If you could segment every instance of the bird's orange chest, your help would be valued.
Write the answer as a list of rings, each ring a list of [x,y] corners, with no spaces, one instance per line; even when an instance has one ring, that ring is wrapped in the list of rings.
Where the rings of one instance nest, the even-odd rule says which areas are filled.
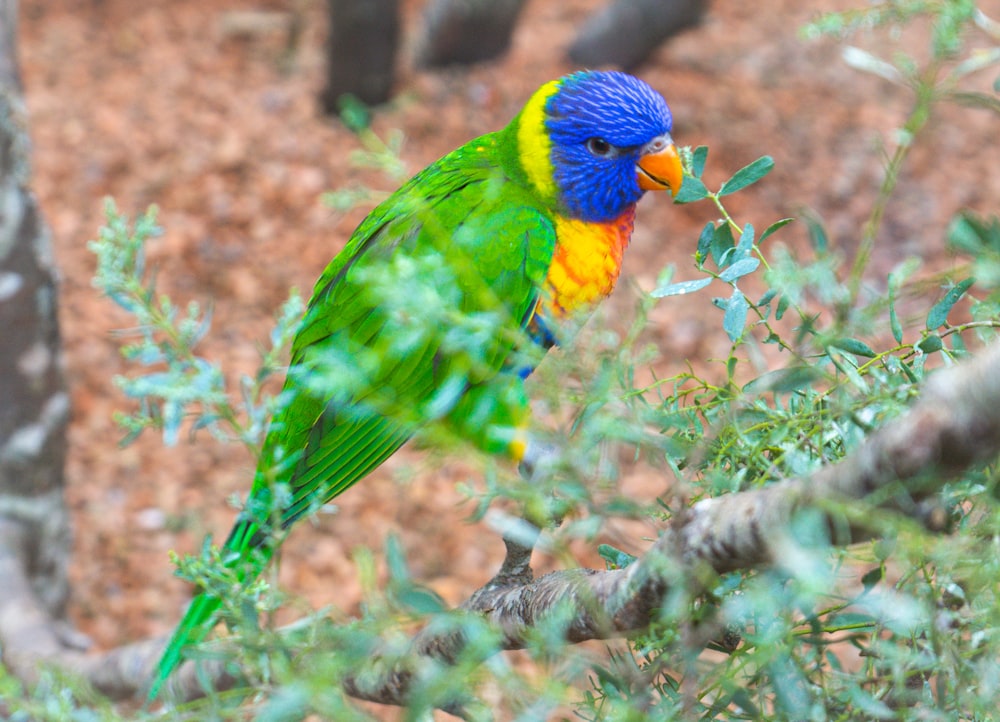
[[[635,207],[631,206],[619,218],[607,223],[592,223],[579,220],[561,218],[556,221],[556,244],[551,265],[548,272],[541,301],[543,316],[559,318],[579,310],[591,307],[610,294],[620,274],[624,251],[628,244],[633,228]]]

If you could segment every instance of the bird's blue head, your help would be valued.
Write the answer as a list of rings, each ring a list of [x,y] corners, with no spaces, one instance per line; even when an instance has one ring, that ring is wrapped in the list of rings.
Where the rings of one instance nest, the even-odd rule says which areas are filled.
[[[544,85],[529,100],[517,121],[518,155],[529,179],[543,195],[554,197],[563,212],[572,217],[591,222],[609,222],[619,217],[648,190],[670,189],[676,195],[682,180],[681,165],[671,138],[672,115],[663,97],[641,80],[621,72],[581,71]]]

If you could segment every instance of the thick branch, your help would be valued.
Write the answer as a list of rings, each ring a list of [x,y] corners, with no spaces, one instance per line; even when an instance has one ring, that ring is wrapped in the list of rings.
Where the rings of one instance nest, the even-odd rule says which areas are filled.
[[[523,647],[527,632],[555,610],[573,606],[565,636],[571,642],[619,636],[644,628],[657,612],[677,575],[683,574],[688,589],[693,585],[692,571],[704,566],[719,573],[762,566],[776,561],[794,514],[806,509],[824,516],[834,544],[842,545],[870,536],[874,531],[851,522],[844,514],[844,501],[868,499],[880,507],[924,517],[922,501],[962,470],[997,455],[1000,443],[1000,346],[996,343],[974,359],[931,376],[919,401],[906,413],[873,434],[848,457],[809,476],[777,483],[766,488],[701,501],[672,524],[646,554],[626,569],[601,572],[583,569],[558,571],[534,580],[526,563],[529,549],[508,540],[508,559],[500,573],[462,606],[462,612],[481,615],[504,632],[503,648]],[[45,658],[79,673],[112,697],[136,694],[145,686],[162,648],[163,640],[147,641],[95,656],[66,650],[18,571],[18,529],[14,521],[0,523],[0,575],[10,592],[0,596],[0,637],[14,669],[30,678],[32,665]],[[466,641],[456,634],[441,635],[426,630],[415,637],[408,662],[396,664],[375,660],[370,670],[344,681],[345,691],[356,697],[389,704],[405,704],[423,662],[447,663],[458,658]],[[199,696],[203,679],[212,679],[221,688],[233,684],[220,663],[196,674],[189,663],[169,685],[181,699]],[[462,713],[461,700],[450,709]]]
[[[877,498],[880,507],[902,511],[927,521],[923,500],[964,469],[998,454],[1000,441],[1000,344],[995,344],[972,360],[932,375],[918,404],[865,440],[850,456],[807,477],[780,482],[765,488],[704,500],[678,519],[643,556],[625,570],[598,571],[580,569],[554,572],[536,580],[499,584],[495,580],[474,594],[462,609],[483,615],[505,633],[504,648],[522,648],[526,633],[555,609],[573,604],[572,622],[565,631],[568,642],[617,637],[644,628],[654,618],[669,591],[672,576],[705,566],[718,573],[762,566],[773,562],[796,511],[808,508],[823,513],[834,544],[844,545],[870,537],[872,530],[848,522],[835,509],[845,501]],[[412,671],[422,656],[447,662],[456,659],[465,642],[460,637],[419,634],[414,643],[414,658],[409,667],[385,671],[379,684],[347,680],[348,693],[370,700],[397,703],[405,701]]]

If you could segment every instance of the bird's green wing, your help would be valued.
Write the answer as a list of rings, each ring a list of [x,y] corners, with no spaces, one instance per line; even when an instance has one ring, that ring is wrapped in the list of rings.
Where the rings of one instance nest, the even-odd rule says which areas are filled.
[[[556,242],[552,223],[523,186],[513,183],[493,158],[495,138],[487,136],[461,148],[422,172],[371,214],[319,280],[292,349],[293,370],[289,377],[290,401],[275,418],[265,446],[253,494],[271,505],[269,490],[282,483],[287,496],[280,518],[284,527],[343,491],[390,456],[422,422],[447,416],[470,387],[488,384],[502,367],[534,306]]]
[[[469,143],[421,172],[371,213],[319,279],[293,346],[284,404],[270,424],[248,503],[224,545],[225,561],[242,580],[257,577],[273,552],[269,531],[277,533],[352,485],[392,455],[425,421],[454,418],[485,447],[506,436],[491,430],[517,423],[520,379],[501,371],[534,307],[555,246],[554,225],[528,189],[504,170],[502,136],[488,135]],[[203,639],[213,624],[220,601],[203,593],[194,600],[163,655],[150,699],[182,659],[184,647]]]

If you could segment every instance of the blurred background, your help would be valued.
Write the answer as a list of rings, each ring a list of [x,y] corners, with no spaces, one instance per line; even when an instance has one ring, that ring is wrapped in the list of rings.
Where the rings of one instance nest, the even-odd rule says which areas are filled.
[[[129,405],[111,378],[126,371],[113,333],[129,320],[90,285],[95,263],[86,246],[102,223],[102,198],[110,196],[133,217],[155,202],[165,233],[149,249],[163,289],[180,304],[193,299],[214,306],[213,330],[201,350],[236,376],[254,371],[277,309],[292,286],[308,296],[312,283],[375,202],[399,183],[399,177],[357,162],[362,140],[342,123],[322,113],[328,10],[323,2],[208,0],[134,3],[126,0],[27,0],[21,4],[21,59],[34,148],[34,187],[49,225],[61,275],[61,320],[73,403],[68,474],[76,537],[71,617],[103,647],[169,631],[178,620],[191,588],[173,578],[167,551],[194,552],[206,533],[225,534],[235,514],[227,499],[249,488],[253,462],[244,449],[202,437],[169,450],[151,433],[123,450],[112,413]],[[907,89],[846,65],[838,41],[806,38],[801,29],[817,12],[851,7],[841,0],[808,4],[787,0],[710,4],[698,25],[669,39],[632,71],[664,94],[673,109],[677,143],[711,148],[705,178],[711,188],[757,157],[771,154],[777,167],[764,181],[727,200],[735,219],[762,229],[777,219],[809,212],[825,220],[833,250],[850,260],[882,177],[884,155],[913,104]],[[282,582],[314,606],[333,603],[350,614],[362,594],[350,554],[357,545],[381,549],[387,532],[397,532],[410,555],[413,575],[456,603],[486,580],[502,559],[502,544],[488,527],[464,521],[472,509],[454,487],[477,472],[458,458],[443,464],[409,448],[338,500],[339,515],[298,529],[283,551]],[[391,102],[376,109],[371,126],[379,139],[401,141],[398,155],[408,175],[474,136],[503,127],[539,84],[579,67],[567,54],[579,30],[605,0],[528,0],[520,14],[508,51],[495,60],[441,69],[418,69],[412,58],[424,3],[408,0],[401,7],[400,43]],[[944,105],[913,150],[885,219],[869,271],[875,289],[904,255],[920,255],[931,268],[949,264],[942,242],[948,221],[960,208],[995,214],[1000,200],[996,115]],[[676,281],[690,271],[698,232],[718,214],[707,202],[678,207],[662,196],[642,201],[622,283],[596,322],[622,326],[668,262],[677,265]],[[660,352],[653,366],[662,377],[728,353],[720,312],[700,296],[658,301],[645,336]],[[886,57],[901,49],[926,56],[927,39],[918,25],[897,38],[885,31],[851,40]],[[653,498],[666,483],[654,470],[635,468],[621,482],[638,496]],[[327,191],[367,192],[369,198],[342,212],[321,201]],[[784,228],[770,243],[806,248],[804,222]],[[580,564],[602,564],[581,547]]]

